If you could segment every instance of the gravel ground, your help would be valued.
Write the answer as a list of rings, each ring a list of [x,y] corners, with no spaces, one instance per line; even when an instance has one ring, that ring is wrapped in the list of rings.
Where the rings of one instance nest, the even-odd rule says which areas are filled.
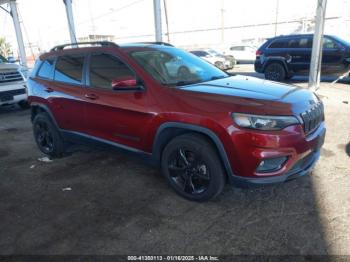
[[[178,196],[169,188],[157,169],[150,167],[136,157],[115,152],[84,147],[76,148],[72,154],[46,163],[33,141],[29,112],[9,107],[0,110],[0,254],[201,254],[260,254],[279,255],[320,254],[350,255],[350,86],[342,84],[331,85],[324,83],[318,92],[325,102],[327,134],[321,158],[311,175],[280,185],[247,190],[227,186],[221,196],[214,201],[199,204],[187,201]]]

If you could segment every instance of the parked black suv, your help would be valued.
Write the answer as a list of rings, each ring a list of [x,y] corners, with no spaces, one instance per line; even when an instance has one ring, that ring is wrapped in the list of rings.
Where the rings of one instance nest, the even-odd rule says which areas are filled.
[[[310,66],[312,47],[313,35],[301,34],[303,35],[292,35],[280,36],[268,39],[256,52],[255,69],[256,72],[265,74],[265,78],[270,80],[279,81],[290,78],[296,74],[301,75],[308,74]],[[323,43],[322,74],[329,75],[339,75],[344,73],[349,70],[350,58],[350,43],[338,37],[325,34]]]

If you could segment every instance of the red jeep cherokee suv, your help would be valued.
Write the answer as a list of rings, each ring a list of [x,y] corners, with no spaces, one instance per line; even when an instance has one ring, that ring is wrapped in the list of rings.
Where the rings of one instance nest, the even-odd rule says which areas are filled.
[[[162,172],[176,192],[189,199],[201,201],[216,197],[222,190],[226,181],[240,186],[283,182],[307,174],[318,160],[325,135],[323,104],[314,93],[298,87],[239,75],[231,76],[199,58],[189,53],[164,43],[143,43],[119,45],[108,42],[97,42],[58,46],[39,58],[28,82],[28,93],[32,111],[32,118],[35,141],[41,151],[53,157],[57,157],[63,154],[68,141],[95,141],[141,154],[161,166]]]

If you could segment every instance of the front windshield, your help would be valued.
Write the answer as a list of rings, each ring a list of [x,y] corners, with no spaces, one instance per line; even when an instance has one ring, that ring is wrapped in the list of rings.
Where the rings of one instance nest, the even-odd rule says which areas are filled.
[[[176,48],[164,48],[156,50],[156,49],[144,51],[136,51],[131,53],[131,55],[141,67],[147,71],[155,80],[165,85],[174,85],[178,86],[203,82],[228,77],[229,75],[214,66],[192,54]]]
[[[344,45],[348,47],[350,47],[350,42],[344,39],[337,36],[333,36],[333,38],[334,38]]]

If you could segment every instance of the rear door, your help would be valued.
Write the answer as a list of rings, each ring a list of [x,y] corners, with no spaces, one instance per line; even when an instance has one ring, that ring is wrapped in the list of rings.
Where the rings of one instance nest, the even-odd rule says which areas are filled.
[[[84,122],[82,121],[84,118],[84,97],[85,93],[84,88],[85,81],[84,74],[84,61],[86,56],[83,54],[73,54],[67,55],[59,56],[56,61],[53,76],[53,81],[46,92],[50,93],[49,102],[51,111],[52,111],[60,128],[67,130],[81,132],[85,130]]]
[[[310,36],[302,36],[298,37],[292,38],[288,41],[287,52],[287,56],[290,56],[289,61],[292,70],[295,72],[302,74],[307,74],[309,70],[310,66],[312,47],[312,37]]]
[[[89,58],[89,69],[88,73],[89,85],[85,92],[85,95],[89,101],[86,105],[86,121],[88,134],[94,137],[102,139],[135,148],[141,148],[142,140],[145,131],[144,129],[148,119],[149,113],[145,111],[147,107],[147,99],[146,90],[135,88],[115,89],[112,84],[116,79],[131,78],[135,78],[136,74],[120,59],[114,55],[107,53],[92,53]]]

